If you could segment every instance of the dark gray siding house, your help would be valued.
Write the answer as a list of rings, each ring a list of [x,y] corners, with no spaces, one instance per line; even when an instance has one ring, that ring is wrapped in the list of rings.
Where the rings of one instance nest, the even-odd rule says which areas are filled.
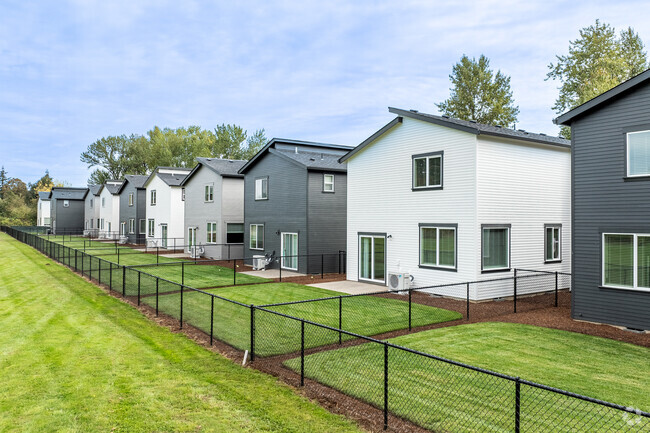
[[[120,227],[125,227],[125,235],[128,243],[136,244],[141,244],[145,243],[146,235],[146,189],[144,185],[149,176],[142,175],[126,175],[118,191],[120,198],[120,204],[119,208],[120,218]]]
[[[55,234],[82,234],[84,227],[84,216],[85,198],[89,188],[81,188],[53,187],[51,195],[51,212],[52,232]]]
[[[321,255],[325,253],[324,260],[325,272],[337,272],[339,265],[338,253],[346,248],[347,169],[345,163],[339,163],[338,159],[350,150],[349,146],[336,145],[293,140],[273,139],[238,171],[244,175],[244,254],[247,259],[246,263],[251,265],[253,256],[275,253],[275,257],[288,256],[280,262],[281,268],[304,273],[317,273],[321,271]]]
[[[570,126],[572,135],[572,181],[573,273],[572,318],[605,323],[636,329],[650,330],[650,199],[650,91],[650,69],[555,119],[557,124]]]

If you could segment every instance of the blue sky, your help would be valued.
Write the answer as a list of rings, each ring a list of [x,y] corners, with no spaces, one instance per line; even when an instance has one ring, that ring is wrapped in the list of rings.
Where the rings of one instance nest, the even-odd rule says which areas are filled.
[[[485,53],[493,67],[510,76],[516,104],[521,108],[517,128],[557,135],[551,107],[557,95],[558,82],[544,81],[548,64],[567,52],[569,41],[578,38],[578,30],[599,19],[620,30],[631,25],[650,46],[649,1],[488,1],[472,2],[416,1],[236,1],[47,1],[1,1],[0,6],[0,162],[12,176],[32,183],[48,169],[54,178],[83,186],[90,172],[78,157],[94,140],[106,135],[143,134],[155,125],[173,127],[195,125],[210,128],[222,123],[237,123],[250,131],[264,127],[268,136],[356,145],[392,118],[388,106],[438,113],[435,104],[449,97],[449,72],[464,53],[473,58]]]

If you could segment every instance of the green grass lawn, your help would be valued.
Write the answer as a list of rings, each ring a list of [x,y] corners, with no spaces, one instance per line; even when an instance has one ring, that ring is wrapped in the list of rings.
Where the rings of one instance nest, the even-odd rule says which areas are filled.
[[[34,432],[49,431],[72,432],[239,432],[358,431],[356,426],[297,395],[273,378],[238,365],[197,345],[183,335],[175,334],[145,319],[138,311],[109,296],[70,271],[4,234],[0,234],[0,390],[0,432]]]
[[[650,410],[650,349],[599,337],[526,325],[503,323],[480,323],[431,330],[390,339],[395,344],[592,397],[646,410]],[[389,406],[391,411],[428,428],[446,431],[513,431],[514,383],[391,348],[389,354],[389,395]],[[629,419],[621,413],[588,403],[522,385],[522,431],[549,432],[602,431],[625,431]],[[381,407],[383,400],[383,347],[378,344],[365,344],[359,346],[309,355],[305,359],[306,376]],[[292,359],[284,364],[295,370],[300,370],[300,359]],[[646,420],[640,424],[650,428],[650,420]]]
[[[203,288],[232,285],[234,281],[233,274],[233,270],[225,267],[213,265],[204,265],[186,264],[184,267],[184,282],[186,286],[202,289]],[[182,269],[180,265],[171,266],[165,266],[140,268],[140,270],[165,279],[179,283],[183,281],[182,274]],[[238,272],[236,278],[236,284],[239,285],[267,282],[270,280],[251,275],[243,274]]]
[[[344,330],[365,335],[373,335],[408,327],[408,302],[377,297],[362,296],[342,299],[342,326]],[[249,305],[259,305],[335,296],[341,293],[313,287],[290,283],[271,283],[256,285],[215,289],[208,292]],[[292,352],[300,349],[300,322],[263,311],[257,310],[255,314],[255,354],[265,356]],[[214,332],[215,337],[242,350],[250,348],[250,308],[215,299]],[[338,328],[339,324],[339,299],[282,306],[270,308],[275,311]],[[183,294],[184,320],[206,332],[210,330],[211,299],[207,294],[188,291]],[[412,325],[416,326],[458,319],[462,317],[459,313],[413,303],[412,309]],[[338,342],[339,333],[309,326],[306,336],[306,348]],[[180,294],[159,296],[159,310],[176,318],[180,316]],[[155,306],[155,297],[147,297],[142,300],[151,306]],[[350,339],[344,335],[343,340]]]

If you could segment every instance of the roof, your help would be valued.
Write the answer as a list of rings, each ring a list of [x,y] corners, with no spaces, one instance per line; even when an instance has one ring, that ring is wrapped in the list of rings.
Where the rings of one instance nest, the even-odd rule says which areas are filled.
[[[389,112],[399,115],[394,119],[361,143],[345,155],[338,160],[344,162],[363,149],[389,130],[401,123],[403,117],[411,118],[459,130],[477,135],[484,135],[538,143],[556,146],[566,148],[570,148],[570,141],[560,137],[551,136],[541,133],[534,133],[523,130],[516,130],[498,126],[483,124],[473,121],[468,121],[444,116],[422,113],[416,110],[405,110],[392,107],[389,107]]]
[[[613,99],[621,95],[650,80],[650,68],[632,78],[605,92],[569,111],[561,115],[552,121],[556,124],[569,126],[577,117],[585,114],[590,111],[599,107],[603,104],[609,102]]]
[[[155,169],[152,172],[147,178],[143,185],[143,189],[149,184],[154,177],[158,176],[162,180],[169,186],[179,186],[185,178],[192,170],[188,168],[176,167],[164,167],[160,166]],[[177,171],[178,173],[173,174],[167,173],[159,173],[159,169],[164,169]]]
[[[107,189],[110,194],[114,195],[119,194],[119,190],[120,191],[123,184],[123,181],[113,180],[107,180],[104,184],[100,185],[95,195],[99,195],[105,187]]]
[[[136,189],[144,189],[144,185],[149,177],[145,175],[125,175],[124,180],[120,186],[118,193],[121,193],[127,183],[131,183]]]
[[[270,153],[286,158],[305,167],[309,170],[316,170],[347,171],[346,164],[339,162],[341,155],[336,155],[313,152],[301,152],[297,153],[285,150],[269,149]]]
[[[186,177],[182,183],[184,186],[196,172],[203,166],[209,169],[218,175],[225,177],[236,177],[240,178],[244,176],[237,173],[242,166],[247,162],[244,160],[238,160],[226,159],[210,158],[198,157],[196,159],[198,163]]]
[[[43,192],[38,192],[39,200],[50,200],[51,191],[41,191]]]
[[[99,195],[102,185],[89,185],[89,190],[92,195]]]
[[[273,138],[239,170],[239,174],[243,174],[256,164],[257,162],[269,149],[277,144],[284,144],[306,146],[312,147],[314,153],[318,153],[318,149],[326,149],[348,151],[352,149],[352,146],[333,144],[313,142],[298,140],[275,138]],[[282,152],[283,154],[288,152]]]
[[[84,199],[88,191],[88,188],[59,187],[53,187],[51,194],[51,198],[54,199],[82,200]]]

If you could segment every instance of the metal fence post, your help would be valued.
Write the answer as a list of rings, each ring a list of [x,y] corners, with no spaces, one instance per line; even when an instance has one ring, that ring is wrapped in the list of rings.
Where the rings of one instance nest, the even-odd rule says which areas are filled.
[[[236,285],[236,275],[237,259],[234,259],[233,268],[233,285]]]
[[[341,252],[339,249],[338,254],[338,274],[341,274]]]
[[[157,245],[156,250],[156,264],[159,264],[159,248]]]
[[[156,317],[158,316],[159,312],[159,278],[156,278]]]
[[[118,248],[117,253],[117,264],[120,264],[120,251]]]
[[[78,251],[79,250],[75,249],[75,265],[74,267],[76,271],[78,269],[77,266],[78,265],[77,260],[77,255]]]
[[[300,386],[304,386],[304,368],[305,352],[304,354],[305,348],[305,321],[301,319],[301,371]]]
[[[279,267],[279,282],[282,282],[282,264],[280,260]]]
[[[520,414],[521,398],[520,387],[521,385],[519,377],[515,377],[515,394],[516,392],[515,399],[515,433],[520,433]]]
[[[98,277],[97,282],[101,284],[101,259],[98,259]],[[91,259],[91,265],[92,263],[92,257]]]
[[[214,345],[213,344],[213,335],[214,315],[214,296],[211,296],[211,310],[210,329],[210,346]]]
[[[83,253],[81,257],[81,274],[83,277],[84,273],[84,259],[85,253]]]
[[[182,271],[182,285],[184,285],[184,262],[181,263]]]
[[[558,307],[558,271],[556,271],[555,274],[555,302],[554,306],[557,307]]]
[[[324,279],[324,254],[321,254],[321,279]]]
[[[250,306],[251,315],[250,316],[250,359],[252,363],[254,360],[254,347],[255,325],[255,307],[252,303]]]
[[[184,287],[185,286],[181,285],[180,294],[180,311],[179,324],[179,328],[182,329],[183,325],[183,299]]]
[[[141,272],[138,271],[138,283],[137,287],[138,293],[138,299],[137,304],[139,307],[141,300]]]
[[[513,303],[514,309],[514,313],[517,313],[517,269],[514,269],[514,298]]]
[[[470,285],[469,281],[466,285],[466,319],[469,320],[470,316]]]
[[[126,287],[126,267],[123,266],[122,269],[123,270],[122,275],[122,296],[125,297]]]
[[[112,262],[109,262],[109,291],[112,291]],[[99,282],[101,285],[101,278]]]
[[[384,406],[383,410],[384,414],[384,430],[387,430],[388,426],[388,344],[384,342]]]
[[[342,297],[340,294],[339,299],[339,344],[340,346],[342,343],[342,331],[341,333],[342,325]]]
[[[408,291],[409,300],[408,305],[408,328],[410,332],[412,329],[412,291],[410,288]]]

